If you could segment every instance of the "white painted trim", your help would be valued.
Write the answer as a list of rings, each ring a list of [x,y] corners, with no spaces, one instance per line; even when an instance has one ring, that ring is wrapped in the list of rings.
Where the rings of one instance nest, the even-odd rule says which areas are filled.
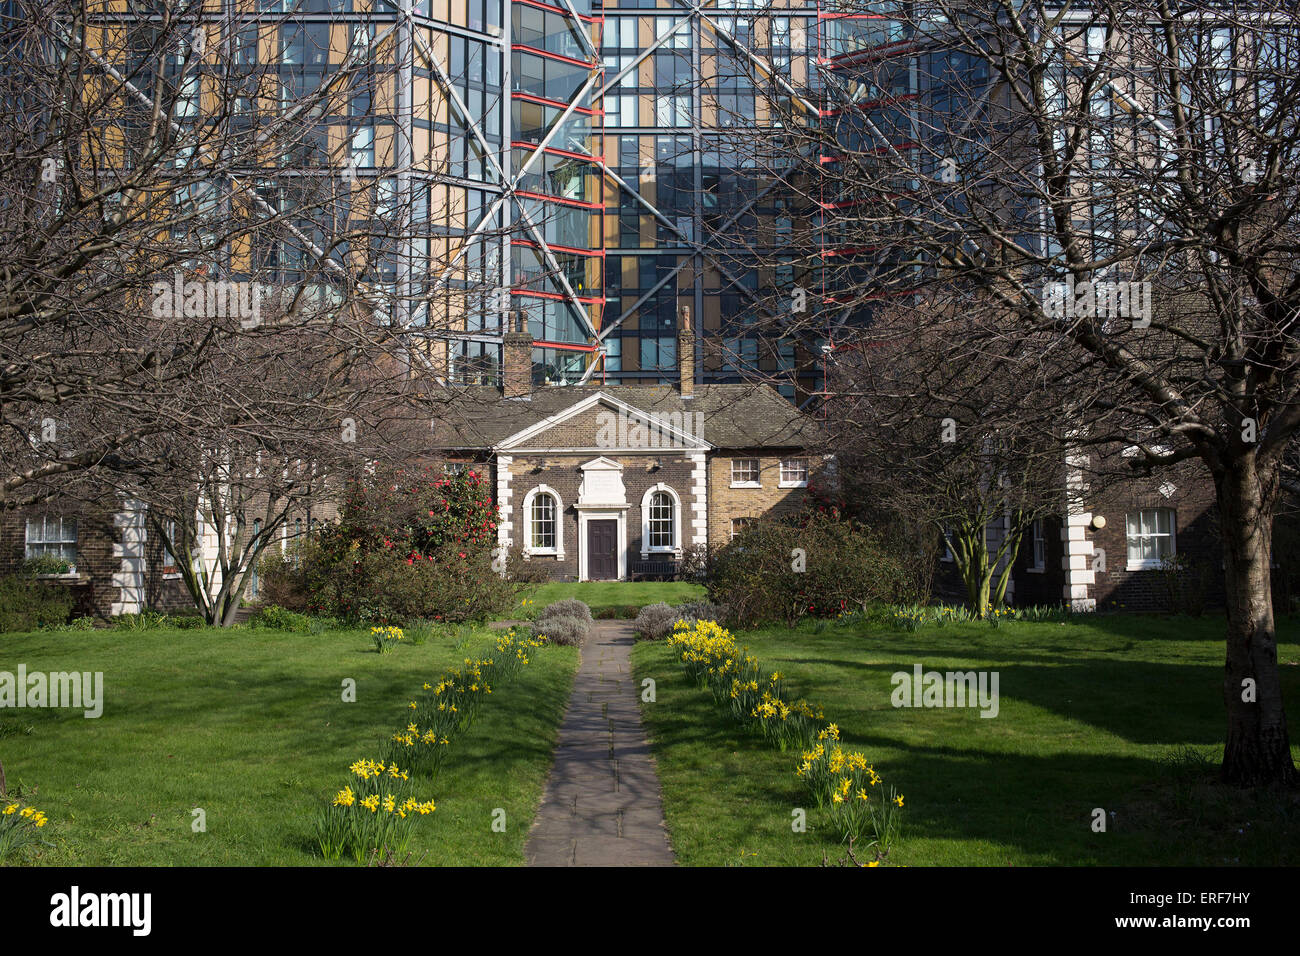
[[[502,455],[496,457],[497,475],[497,487],[498,525],[497,530],[499,546],[508,550],[513,543],[511,535],[512,527],[510,499],[512,493],[510,467],[513,461],[513,457]]]
[[[692,513],[692,532],[691,543],[697,545],[708,545],[708,478],[707,455],[700,452],[689,456],[693,466],[691,476],[693,496]]]
[[[625,504],[591,505],[578,505],[578,523],[579,581],[589,581],[588,570],[587,525],[590,520],[613,519],[617,521],[618,580],[627,580],[627,546],[626,515],[629,505]]]
[[[1093,516],[1091,511],[1083,510],[1082,497],[1087,488],[1084,478],[1084,469],[1089,460],[1086,454],[1066,452],[1065,461],[1065,517],[1061,533],[1065,548],[1065,555],[1062,560],[1064,573],[1063,599],[1076,612],[1096,611],[1096,598],[1089,595],[1089,587],[1095,584],[1095,573],[1092,569],[1092,557],[1096,548],[1087,535]]]
[[[641,503],[641,552],[642,560],[648,560],[651,554],[670,554],[675,558],[680,558],[682,553],[682,536],[681,532],[682,516],[682,505],[680,497],[676,491],[665,483],[660,482],[648,489],[643,496]],[[664,492],[670,495],[673,501],[673,548],[658,547],[652,548],[648,546],[649,534],[649,509],[652,496],[659,492]]]
[[[525,496],[521,506],[521,537],[523,552],[526,556],[551,556],[561,560],[565,557],[564,540],[564,503],[561,495],[556,490],[545,484],[541,484],[531,489]],[[541,549],[532,547],[532,524],[531,511],[534,500],[540,494],[548,494],[555,499],[556,547],[549,549]]]

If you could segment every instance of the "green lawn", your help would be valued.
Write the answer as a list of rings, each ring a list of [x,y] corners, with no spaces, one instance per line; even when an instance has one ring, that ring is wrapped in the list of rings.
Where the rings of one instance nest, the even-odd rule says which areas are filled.
[[[323,863],[313,845],[313,812],[347,781],[347,765],[362,756],[377,757],[380,740],[405,725],[406,703],[423,682],[490,646],[493,637],[480,631],[459,648],[447,638],[376,655],[362,631],[312,636],[253,630],[160,630],[139,633],[101,632],[0,635],[0,669],[14,671],[21,662],[30,671],[103,671],[106,704],[99,720],[64,710],[0,710],[0,752],[11,793],[19,786],[51,819],[42,835],[56,844],[40,861],[64,865],[309,865]],[[470,729],[457,738],[435,784],[421,781],[415,792],[436,799],[437,812],[416,822],[411,857],[429,864],[522,865],[523,843],[537,808],[577,664],[576,648],[538,648],[516,682],[495,691]],[[191,810],[206,810],[207,833],[191,832]],[[356,703],[342,702],[343,679],[356,680]],[[506,831],[492,832],[492,812],[506,810]]]
[[[705,589],[697,584],[686,582],[610,582],[557,582],[542,584],[528,598],[535,602],[535,608],[540,609],[553,602],[566,598],[575,598],[589,605],[594,614],[612,609],[625,609],[630,616],[634,616],[634,610],[647,605],[662,602],[674,605],[705,598]]]
[[[1212,766],[1171,756],[1187,745],[1218,763],[1222,746],[1223,621],[1101,615],[1084,624],[1030,623],[948,625],[907,633],[862,626],[762,630],[739,636],[766,667],[781,671],[793,696],[805,696],[838,722],[847,747],[864,750],[884,779],[906,795],[903,838],[890,861],[910,865],[1170,865],[1294,864],[1300,861],[1300,806],[1295,795],[1251,797],[1216,786]],[[664,789],[665,810],[674,850],[683,864],[811,865],[844,856],[794,773],[798,753],[781,753],[733,724],[707,691],[687,682],[665,642],[642,642],[633,653],[636,676],[657,681],[657,702],[642,704]],[[998,671],[1001,709],[997,718],[981,718],[976,709],[893,708],[891,675],[919,663],[927,670]],[[1300,627],[1294,619],[1281,623],[1284,692],[1293,714],[1292,741],[1300,738],[1294,715],[1300,711]],[[1091,832],[1091,814],[1098,806],[1116,814],[1106,833]],[[793,808],[807,808],[809,832],[794,833],[791,825]]]

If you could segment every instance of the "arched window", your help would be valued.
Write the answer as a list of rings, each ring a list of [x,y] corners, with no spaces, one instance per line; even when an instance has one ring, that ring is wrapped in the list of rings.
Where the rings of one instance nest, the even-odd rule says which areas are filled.
[[[526,555],[552,555],[558,558],[564,558],[564,532],[561,517],[564,506],[558,493],[545,485],[539,485],[525,495],[522,507],[523,533]]]
[[[544,492],[536,495],[532,501],[530,546],[533,550],[544,551],[554,550],[556,538],[556,501],[553,495]]]
[[[674,528],[674,503],[672,497],[666,492],[660,491],[652,494],[649,505],[648,529],[649,533],[649,545],[651,549],[671,549],[675,547]]]
[[[659,483],[647,490],[642,500],[642,539],[641,550],[644,560],[652,553],[671,553],[679,556],[681,548],[681,502],[675,491],[664,483]]]

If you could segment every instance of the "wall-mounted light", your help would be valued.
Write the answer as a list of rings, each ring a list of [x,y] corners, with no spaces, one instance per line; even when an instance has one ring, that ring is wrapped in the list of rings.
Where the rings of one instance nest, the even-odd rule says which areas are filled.
[[[646,470],[651,472],[659,470],[662,468],[662,460],[657,458],[652,461]]]
[[[1106,520],[1104,516],[1098,515],[1094,515],[1091,520],[1091,527],[1095,530],[1102,530],[1106,525]]]

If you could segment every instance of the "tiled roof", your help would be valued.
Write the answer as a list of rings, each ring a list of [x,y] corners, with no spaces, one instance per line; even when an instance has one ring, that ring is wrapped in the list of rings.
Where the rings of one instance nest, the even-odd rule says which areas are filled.
[[[434,437],[437,448],[491,448],[520,431],[560,412],[599,392],[653,416],[663,417],[675,413],[701,413],[704,439],[717,448],[803,448],[817,445],[821,435],[817,422],[794,407],[774,389],[764,384],[696,384],[694,398],[683,399],[677,388],[670,386],[618,386],[594,385],[537,387],[527,399],[506,399],[499,388],[488,386],[442,386],[427,396],[434,405]]]

